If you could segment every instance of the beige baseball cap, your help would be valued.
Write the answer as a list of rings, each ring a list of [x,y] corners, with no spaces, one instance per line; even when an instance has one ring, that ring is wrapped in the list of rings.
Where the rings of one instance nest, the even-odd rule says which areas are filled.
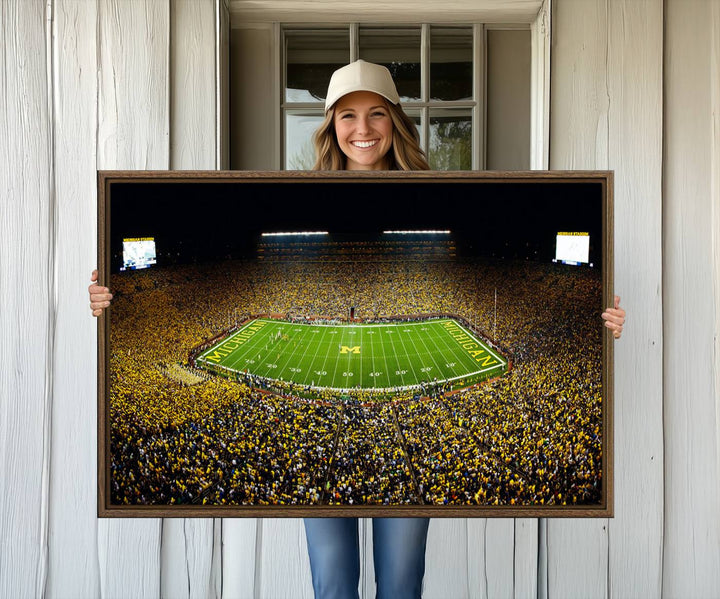
[[[325,112],[329,110],[337,100],[349,93],[356,91],[370,91],[381,95],[393,104],[397,104],[400,100],[395,84],[387,67],[362,60],[358,60],[334,71],[329,84],[325,104]]]

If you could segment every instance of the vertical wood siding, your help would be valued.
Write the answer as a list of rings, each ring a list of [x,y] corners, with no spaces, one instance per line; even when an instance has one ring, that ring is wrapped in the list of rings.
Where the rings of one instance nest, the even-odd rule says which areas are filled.
[[[720,521],[720,463],[718,419],[720,412],[720,389],[716,387],[720,357],[717,353],[717,313],[718,255],[712,250],[718,239],[717,214],[720,203],[717,166],[720,141],[717,119],[719,114],[717,59],[720,30],[720,12],[715,2],[671,0],[666,3],[665,107],[664,258],[664,281],[665,393],[664,410],[665,432],[665,539],[663,561],[663,592],[668,596],[717,597],[720,586]]]
[[[96,181],[97,75],[97,6],[80,0],[64,0],[55,2],[52,9],[54,137],[54,184],[56,197],[55,232],[55,293],[56,327],[52,373],[52,416],[49,529],[49,572],[46,597],[100,597],[97,539],[98,535],[96,475],[97,468],[96,443],[97,416],[96,411],[96,321],[88,316],[87,287],[90,273],[96,264]]]
[[[712,261],[714,268],[710,273],[714,281],[714,315],[715,321],[712,331],[714,342],[713,354],[714,358],[712,365],[713,375],[712,381],[716,406],[715,411],[716,416],[715,435],[720,431],[720,378],[720,7],[717,3],[712,6],[710,17],[712,29],[710,76],[710,89],[712,113],[711,124],[712,128],[710,173],[711,181],[711,213]],[[720,479],[720,463],[716,462],[714,479]]]
[[[426,554],[426,574],[424,586],[424,596],[429,599],[442,598],[451,588],[459,599],[478,595],[484,588],[485,578],[479,576],[469,577],[471,568],[476,573],[484,571],[484,561],[479,559],[479,553],[485,545],[486,520],[473,522],[465,519],[432,519],[429,526]]]
[[[47,572],[46,561],[49,455],[49,430],[51,355],[55,320],[51,294],[53,273],[52,233],[55,198],[52,187],[52,140],[49,107],[49,90],[44,0],[0,4],[0,23],[3,32],[0,44],[0,131],[0,331],[0,597],[35,597],[42,593]]]
[[[302,519],[258,519],[258,545],[254,575],[256,597],[291,597],[301,599],[309,599],[313,597],[308,554]]]
[[[99,68],[97,169],[169,169],[169,4],[165,2],[128,2],[121,0],[102,0],[98,2]],[[101,519],[99,523],[98,546],[102,597],[154,598],[161,595],[161,556],[162,524],[159,519]]]
[[[304,531],[301,520],[96,519],[96,469],[95,352],[96,324],[87,311],[87,277],[95,262],[95,169],[216,168],[225,155],[227,119],[219,81],[228,17],[226,0],[8,0],[0,3],[2,76],[0,84],[0,386],[0,597],[117,597],[308,598],[312,596]],[[424,598],[561,597],[716,597],[720,592],[719,448],[720,390],[720,4],[701,0],[552,0],[550,168],[609,168],[615,170],[615,285],[630,315],[624,338],[615,346],[615,518],[607,520],[433,519],[430,528]],[[363,522],[362,597],[374,596],[370,526]]]
[[[550,169],[608,169],[608,105],[610,100],[607,87],[608,21],[606,1],[596,0],[578,3],[571,0],[552,0],[551,90]],[[608,552],[607,519],[567,520],[548,520],[546,527],[547,597],[571,598],[578,597],[603,599],[608,596]]]
[[[222,583],[222,598],[252,599],[260,596],[256,591],[255,574],[260,565],[260,561],[257,556],[257,541],[259,534],[259,519],[224,519],[222,523],[222,570],[223,574]]]
[[[539,519],[515,519],[514,524],[514,551],[513,574],[513,596],[519,598],[539,596],[539,559],[540,555],[539,534]]]
[[[215,44],[216,26],[215,0],[171,0],[170,5],[171,24],[169,45],[170,55],[170,168],[204,170],[218,168],[216,152],[217,106],[217,77]]]
[[[169,4],[170,16],[169,49],[169,169],[204,170],[216,168],[216,126],[215,11],[214,0],[171,0]],[[161,596],[175,599],[188,598],[219,598],[222,584],[221,556],[213,551],[214,546],[220,543],[222,531],[212,519],[182,519],[168,518],[162,522],[161,555]]]
[[[615,518],[608,522],[609,564],[609,597],[659,597],[662,591],[663,487],[662,353],[663,349],[662,312],[662,164],[663,118],[662,107],[663,1],[657,0],[643,1],[625,0],[608,4],[608,96],[608,166],[615,171],[615,288],[630,316],[628,332],[615,346],[615,437],[614,444]]]
[[[663,524],[662,321],[662,252],[661,205],[662,163],[662,78],[663,2],[626,0],[575,2],[571,0],[554,0],[551,129],[551,168],[608,168],[615,171],[615,288],[629,314],[628,329],[615,347],[615,457],[615,518],[605,521],[549,521],[547,526],[548,568],[548,597],[660,597]]]

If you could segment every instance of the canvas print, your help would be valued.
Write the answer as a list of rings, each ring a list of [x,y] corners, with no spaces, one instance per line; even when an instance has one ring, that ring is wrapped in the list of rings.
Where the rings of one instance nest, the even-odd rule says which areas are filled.
[[[116,296],[101,323],[99,469],[100,515],[251,515],[255,516],[346,515],[611,515],[611,448],[609,343],[599,314],[610,303],[611,173],[465,173],[390,173],[348,176],[301,173],[100,173],[100,257],[105,282]]]

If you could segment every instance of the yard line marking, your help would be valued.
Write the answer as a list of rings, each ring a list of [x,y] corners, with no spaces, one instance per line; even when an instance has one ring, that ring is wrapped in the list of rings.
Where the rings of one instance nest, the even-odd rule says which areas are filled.
[[[407,339],[412,346],[413,357],[418,358],[420,363],[413,360],[409,362],[412,364],[413,373],[417,382],[416,387],[427,377],[422,372],[424,358],[424,353],[419,351],[416,342],[418,337],[412,336]],[[401,335],[401,341],[404,346],[404,341]],[[421,370],[418,372],[418,368]]]
[[[385,346],[383,342],[383,349],[382,353],[385,365],[386,370],[385,374],[385,378],[386,382],[385,387],[389,388],[392,387],[390,377],[390,371],[388,367],[387,358],[388,353],[385,349]],[[393,339],[391,335],[390,341],[393,353],[393,356],[395,353]]]
[[[359,362],[360,367],[359,370],[359,375],[358,382],[359,380],[359,385],[362,386],[363,374],[363,368],[365,361],[365,356],[361,356],[361,360]],[[368,339],[368,345],[370,348],[372,354],[372,341]]]
[[[377,371],[375,368],[375,349],[373,346],[373,350],[370,355],[370,359],[371,367],[372,369],[368,375],[372,374]],[[380,340],[380,345],[384,347],[384,344],[381,335]],[[372,387],[375,385],[368,385],[368,387]],[[369,377],[373,379],[375,378],[373,377]]]
[[[299,373],[292,373],[291,368],[300,368],[301,372],[303,372],[302,363],[302,359],[296,359],[296,354],[299,349],[302,353],[302,346],[294,345],[292,350],[288,352],[287,358],[279,373],[284,382],[290,382],[297,381],[296,375]],[[287,343],[293,342],[293,343],[297,344],[297,340],[293,341],[294,335],[288,339]],[[304,357],[304,354],[301,354],[300,358]],[[289,349],[289,345],[286,349],[285,350]],[[290,371],[292,375],[287,372]]]
[[[249,322],[224,340],[205,351],[201,353],[198,358],[198,362],[208,364],[212,364],[214,367],[233,372],[237,371],[229,367],[225,361],[229,357],[233,357],[238,350],[238,347],[242,348],[242,356],[247,355],[251,347],[254,347],[254,340],[262,337],[262,335],[247,335],[246,330],[252,329],[258,332],[267,324],[261,320],[254,320]],[[237,342],[236,337],[242,337],[244,341],[233,349],[230,353],[223,357],[217,362],[207,359],[208,354],[217,353],[219,349],[225,347],[230,343]]]
[[[316,362],[319,350],[321,349],[323,345],[322,342],[316,342],[315,352],[311,364],[312,364],[309,368],[311,372],[308,374],[315,375],[318,371],[316,369],[317,367]],[[323,363],[319,370],[319,372],[326,372],[325,367],[325,363],[327,359],[327,352],[325,352],[325,356],[323,360]],[[317,380],[317,384],[312,384],[312,375],[311,378],[311,383],[313,387],[324,388]],[[318,377],[327,375],[317,375]]]
[[[468,330],[455,320],[447,320],[460,330],[463,335],[472,343],[479,345],[495,358],[502,366],[506,366],[508,361],[495,352],[489,344],[483,343],[473,336]],[[462,346],[461,340],[456,339],[457,344]],[[448,332],[452,338],[453,336],[448,329]]]
[[[220,342],[201,353],[198,357],[199,360],[216,364],[220,363],[207,359],[208,354],[217,352],[222,349],[227,345],[234,342],[238,344],[229,355],[228,353],[225,357],[232,355],[237,347],[244,344],[248,341],[268,323],[261,319],[257,319],[251,321],[234,333]],[[250,330],[255,331],[250,336]],[[240,336],[243,340],[235,339]]]
[[[500,373],[507,365],[507,360],[493,350],[490,345],[474,335],[464,326],[456,320],[452,319],[446,321],[452,323],[463,332],[469,341],[477,345],[495,358],[497,362],[470,374],[460,375],[456,376],[448,380],[458,380],[470,376],[496,370]],[[466,351],[461,352],[462,359],[465,365],[470,360],[471,366],[466,366],[470,371],[479,363]],[[445,334],[445,338],[450,337],[454,339],[458,347],[465,349],[460,341],[451,335],[449,330],[444,328]]]
[[[302,385],[313,385],[318,390],[328,389],[334,392],[346,392],[356,386],[351,384],[359,380],[362,388],[382,392],[416,389],[421,381],[431,382],[436,378],[439,382],[454,381],[495,370],[500,371],[508,362],[452,317],[408,322],[350,325],[298,324],[270,319],[256,319],[248,322],[219,343],[201,353],[197,362],[234,374],[245,371],[262,378],[277,379]],[[460,351],[469,343],[497,361],[490,366],[477,369],[477,362],[470,353]],[[348,356],[345,370],[341,371],[342,359],[339,352],[333,355],[335,348],[338,332],[348,333]],[[293,335],[292,345],[275,340],[267,351],[268,340],[277,339],[276,333],[289,330],[300,335]],[[260,326],[261,334],[246,336],[243,343],[233,344],[232,340],[249,328]],[[393,335],[386,337],[373,333],[387,327],[394,327],[404,354],[400,352]],[[381,376],[362,378],[368,372],[377,372],[378,359],[382,359],[385,369]],[[335,370],[329,376],[315,375],[315,371],[326,372],[333,361]],[[234,351],[215,353],[228,343],[235,345]],[[352,348],[359,346],[363,348],[360,360],[353,356]],[[456,362],[455,366],[445,366],[437,361],[445,357],[447,362]],[[431,362],[433,370],[427,373],[417,370],[422,366],[427,367]],[[214,353],[220,362],[209,361],[205,357]],[[299,368],[302,372],[289,375],[288,368]],[[342,376],[340,372],[355,372],[352,381],[348,375]],[[273,360],[275,353],[282,353],[283,360]],[[415,376],[418,384],[408,383],[409,376]],[[268,367],[269,362],[277,363],[278,369]],[[428,333],[416,337],[415,331]],[[407,344],[412,345],[412,354],[408,352]],[[307,353],[306,349],[314,349],[312,356]],[[406,368],[412,372],[407,375],[403,374]],[[262,354],[260,361],[256,360],[258,353]],[[375,354],[382,350],[382,356]],[[251,367],[249,359],[255,362]],[[465,367],[465,372],[457,373]]]
[[[278,376],[271,378],[282,378],[283,382],[293,382],[299,385],[305,384],[303,379],[307,376],[306,368],[303,361],[304,355],[304,348],[307,347],[305,340],[307,336],[308,332],[302,329],[299,336],[293,335],[288,341],[293,343],[293,349],[289,351],[289,347],[281,346],[277,348],[281,350],[281,353],[287,353],[286,359],[283,365],[278,372]],[[300,369],[300,373],[292,372],[292,368]],[[296,357],[299,351],[301,356]],[[293,333],[296,330],[292,329]]]
[[[339,338],[334,335],[330,336],[333,331],[329,331],[329,339],[333,339],[327,347],[326,353],[329,356],[331,352],[335,354],[334,364],[332,368],[331,382],[330,383],[332,387],[341,387],[340,380],[339,380],[342,376],[338,377],[339,368],[342,357],[342,348],[344,344],[342,340],[342,334]],[[340,340],[336,349],[335,343],[338,339]]]
[[[426,342],[425,337],[421,337],[420,341],[425,348],[433,362],[435,367],[438,369],[438,373],[440,377],[444,378],[444,373],[440,367],[435,359],[433,351],[429,350]],[[433,376],[428,376],[428,382],[433,382]],[[432,336],[429,336],[428,340],[432,340]],[[438,377],[434,377],[440,382],[441,382]]]
[[[348,389],[352,387],[355,379],[355,371],[356,369],[354,364],[357,360],[354,359],[354,355],[352,351],[347,351],[347,364],[344,371],[346,375],[343,380],[344,388]],[[361,328],[359,342],[354,338],[353,340],[354,346],[359,344],[361,354],[359,362],[362,362],[362,351],[364,347],[362,330]]]
[[[443,342],[446,350],[452,353],[452,359],[456,360],[456,367],[451,367],[446,365],[446,367],[450,369],[449,375],[453,376],[457,375],[457,369],[470,370],[475,367],[475,363],[469,355],[465,352],[457,353],[457,343],[451,343],[447,331],[442,325],[438,327],[439,333],[437,339]],[[446,322],[450,322],[449,318]]]
[[[416,381],[419,379],[416,372],[415,367],[414,361],[410,359],[410,355],[407,350],[405,343],[404,336],[401,336],[400,339],[402,346],[410,368]],[[404,386],[405,382],[404,379],[404,375],[401,374],[401,380]],[[401,366],[399,370],[404,370]],[[418,354],[415,350],[414,355]],[[415,349],[414,346],[413,344],[413,349]]]

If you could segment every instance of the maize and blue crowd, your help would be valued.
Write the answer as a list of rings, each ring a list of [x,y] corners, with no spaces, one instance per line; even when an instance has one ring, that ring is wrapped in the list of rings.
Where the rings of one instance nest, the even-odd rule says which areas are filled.
[[[603,463],[601,284],[600,270],[523,261],[462,260],[454,261],[417,261],[403,256],[365,262],[229,260],[211,265],[179,265],[113,275],[109,403],[111,494],[113,504],[298,505],[584,505],[596,503],[601,499]],[[434,312],[461,314],[492,335],[494,340],[513,354],[513,368],[502,377],[459,391],[424,398],[410,392],[381,401],[360,393],[349,400],[326,391],[314,400],[259,388],[194,369],[187,359],[192,349],[256,313],[302,314],[337,319],[347,317],[348,306],[355,306],[355,317],[371,319]],[[178,364],[193,374],[186,382],[168,375],[167,366]]]

